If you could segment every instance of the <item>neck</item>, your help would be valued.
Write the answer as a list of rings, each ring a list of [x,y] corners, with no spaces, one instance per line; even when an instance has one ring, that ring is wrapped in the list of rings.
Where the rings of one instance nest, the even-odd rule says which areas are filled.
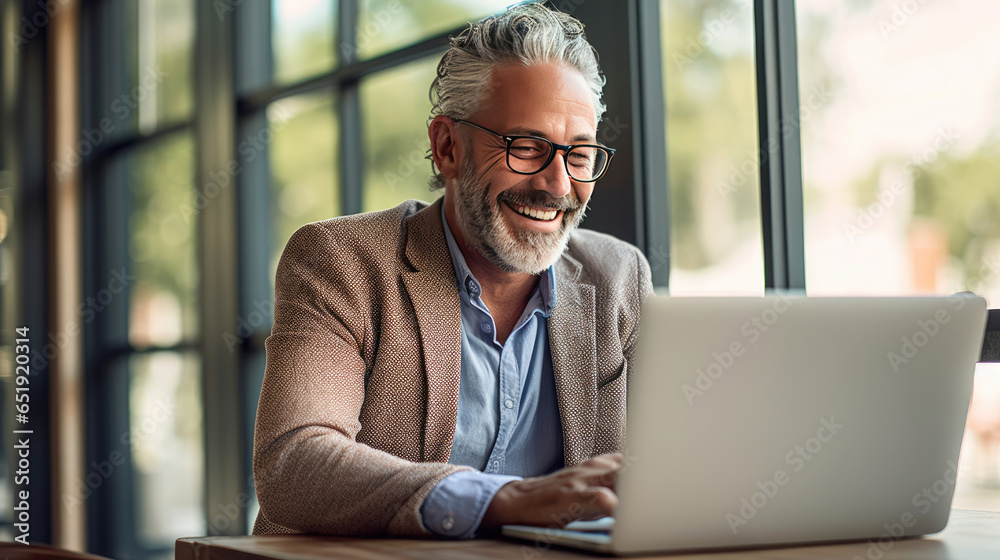
[[[502,304],[523,304],[527,302],[539,279],[539,275],[504,271],[467,243],[464,235],[457,223],[457,218],[452,208],[446,205],[445,212],[449,228],[464,258],[469,269],[479,282],[483,292],[481,297],[484,301]]]

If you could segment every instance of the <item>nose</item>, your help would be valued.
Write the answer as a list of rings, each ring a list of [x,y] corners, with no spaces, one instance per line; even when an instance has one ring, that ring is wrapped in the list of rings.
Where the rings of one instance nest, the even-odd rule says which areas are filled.
[[[572,181],[566,172],[565,151],[557,148],[552,160],[547,167],[535,175],[535,187],[548,193],[555,198],[561,198],[566,196],[572,191]]]

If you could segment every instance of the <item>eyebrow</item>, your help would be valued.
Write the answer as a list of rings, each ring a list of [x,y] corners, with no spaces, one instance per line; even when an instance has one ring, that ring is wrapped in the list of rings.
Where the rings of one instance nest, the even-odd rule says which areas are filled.
[[[535,136],[548,139],[547,135],[539,130],[522,128],[516,128],[505,134],[510,135],[524,135]],[[574,142],[596,142],[596,136],[584,133],[581,133],[573,137],[571,141]]]

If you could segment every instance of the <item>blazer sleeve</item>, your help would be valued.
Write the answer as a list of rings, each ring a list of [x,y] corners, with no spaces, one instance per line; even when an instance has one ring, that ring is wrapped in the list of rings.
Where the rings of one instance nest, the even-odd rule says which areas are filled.
[[[253,475],[262,516],[268,521],[294,531],[344,535],[390,534],[395,535],[430,535],[421,522],[419,509],[424,499],[439,481],[452,473],[470,469],[446,464],[411,462],[355,441],[360,428],[359,416],[364,399],[366,366],[362,351],[371,323],[371,284],[365,281],[366,262],[348,243],[337,244],[324,224],[311,224],[299,230],[288,242],[277,270],[273,328],[266,344],[266,368],[256,416],[253,456]]]
[[[625,335],[623,345],[623,353],[626,360],[626,383],[630,385],[631,375],[634,370],[634,364],[636,345],[639,330],[640,312],[643,302],[653,291],[650,266],[646,258],[638,248],[632,246],[632,251],[636,261],[635,272],[636,280],[633,295],[630,302],[631,308],[635,310],[635,314],[631,330]]]

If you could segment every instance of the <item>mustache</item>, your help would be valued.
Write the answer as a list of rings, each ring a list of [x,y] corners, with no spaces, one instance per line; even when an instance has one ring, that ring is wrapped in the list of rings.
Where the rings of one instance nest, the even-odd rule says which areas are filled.
[[[543,191],[536,191],[532,193],[519,193],[507,191],[503,191],[497,197],[497,203],[504,202],[511,206],[515,206],[520,205],[559,211],[566,213],[571,213],[579,210],[582,206],[578,198],[571,196],[556,198]]]

